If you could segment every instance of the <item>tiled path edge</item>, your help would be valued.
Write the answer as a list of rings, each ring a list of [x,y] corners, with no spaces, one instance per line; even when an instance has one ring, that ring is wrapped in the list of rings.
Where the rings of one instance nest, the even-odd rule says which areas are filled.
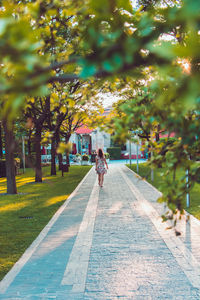
[[[200,289],[200,265],[191,252],[187,248],[184,244],[178,237],[174,236],[174,232],[166,229],[166,223],[163,223],[161,217],[158,213],[152,206],[143,196],[140,191],[136,188],[127,176],[121,171],[122,175],[133,193],[138,201],[138,205],[142,206],[143,209],[152,222],[169,249],[179,265],[186,275],[191,283],[194,287]]]
[[[23,267],[32,255],[37,248],[47,235],[49,231],[55,223],[63,211],[67,206],[70,202],[72,198],[76,195],[77,192],[84,183],[92,170],[91,168],[90,170],[77,186],[67,199],[57,211],[48,223],[33,242],[27,249],[21,257],[15,264],[2,280],[0,283],[0,294],[1,294],[5,293],[8,287],[12,282]]]
[[[139,178],[125,165],[109,165],[109,170],[105,177],[104,188],[99,188],[97,184],[97,177],[93,167],[71,196],[59,210],[30,247],[28,254],[21,262],[21,266],[9,281],[5,276],[1,292],[0,299],[5,300],[47,300],[51,299],[62,300],[195,300],[200,300],[200,227],[198,222],[191,222],[190,225],[183,222],[179,224],[182,235],[176,238],[173,230],[166,230],[167,224],[162,222],[161,216],[163,208],[156,200],[159,196],[159,192],[149,184]]]

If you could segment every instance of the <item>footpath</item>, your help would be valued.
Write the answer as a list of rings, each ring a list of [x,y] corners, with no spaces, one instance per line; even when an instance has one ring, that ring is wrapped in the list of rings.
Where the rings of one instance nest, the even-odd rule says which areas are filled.
[[[177,224],[182,236],[176,236],[173,229],[166,230],[167,224],[162,222],[161,215],[164,209],[163,205],[156,203],[160,193],[145,181],[139,178],[123,164],[111,164],[106,175],[103,188],[99,188],[94,168],[90,171],[72,194],[50,221],[37,238],[11,270],[0,283],[0,300],[14,299],[41,300],[45,299],[72,300],[113,300],[117,299],[130,300],[200,300],[200,222],[193,217],[186,223],[184,219]]]

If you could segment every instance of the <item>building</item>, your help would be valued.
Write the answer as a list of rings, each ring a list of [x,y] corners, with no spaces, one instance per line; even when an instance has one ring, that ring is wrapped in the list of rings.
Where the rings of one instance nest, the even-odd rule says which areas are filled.
[[[77,152],[81,154],[85,153],[90,155],[91,153],[95,151],[99,148],[102,148],[104,152],[106,152],[108,147],[110,147],[111,143],[110,135],[107,133],[100,131],[99,128],[92,130],[88,128],[89,127],[83,125],[83,126],[79,128],[71,135],[70,140],[73,146],[72,149],[73,154],[76,154]]]
[[[85,126],[80,127],[75,133],[73,133],[70,139],[70,141],[73,145],[72,149],[72,154],[80,153],[81,154],[85,154],[85,153],[90,155],[92,152],[96,151],[100,148],[102,148],[105,154],[106,151],[107,153],[107,148],[112,147],[112,142],[111,135],[105,132],[100,130],[99,128],[92,130],[91,130]],[[138,155],[139,159],[144,157],[144,153],[140,150],[141,144],[140,140],[138,145],[135,143],[127,141],[122,147],[121,156],[121,158],[129,158],[130,151],[131,153],[131,157],[132,159],[136,159],[137,153],[138,150]]]
[[[83,125],[77,129],[72,134],[69,141],[72,143],[72,154],[80,153],[81,155],[86,154],[90,155],[92,152],[96,151],[100,148],[102,148],[104,152],[107,152],[107,148],[112,147],[112,140],[111,135],[105,132],[100,130],[99,128],[93,129],[88,128],[87,125]],[[121,158],[128,158],[131,150],[131,158],[136,160],[137,153],[138,149],[138,157],[143,159],[144,155],[140,150],[140,142],[137,150],[137,143],[130,143],[128,140],[122,147]],[[51,161],[51,156],[50,151],[51,147],[50,145],[43,150],[42,161]],[[104,110],[103,116],[109,114],[111,108],[109,107]]]

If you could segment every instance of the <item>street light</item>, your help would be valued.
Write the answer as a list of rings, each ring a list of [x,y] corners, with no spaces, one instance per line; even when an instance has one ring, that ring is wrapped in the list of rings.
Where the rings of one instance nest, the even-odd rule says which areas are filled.
[[[136,135],[137,140],[136,147],[136,157],[137,169],[137,173],[139,173],[139,158],[138,160],[139,152],[139,144],[138,146],[139,142],[139,138],[138,134],[142,132],[139,130],[134,130],[136,131],[132,131],[130,132],[134,134],[135,135]],[[130,161],[130,166],[131,164],[131,159]]]
[[[153,183],[154,179],[154,171],[152,167],[151,169],[151,180]],[[151,136],[151,140],[153,143],[153,135],[152,130],[150,134]],[[151,159],[153,156],[153,151],[151,151]],[[152,146],[151,147],[152,149]]]
[[[138,131],[136,130],[137,143],[136,146],[136,153],[137,167],[137,173],[139,173],[139,167],[138,154],[139,150],[138,147],[139,139],[138,135]]]
[[[23,169],[23,173],[25,173],[25,138],[22,134],[22,155]]]
[[[81,140],[81,166],[82,164],[82,143],[83,139],[82,134],[80,134]]]
[[[187,208],[190,207],[190,195],[187,191],[186,198],[186,204]],[[188,189],[189,185],[189,172],[187,168],[186,173],[186,186]]]
[[[131,138],[129,141],[129,154],[130,166],[131,168]]]

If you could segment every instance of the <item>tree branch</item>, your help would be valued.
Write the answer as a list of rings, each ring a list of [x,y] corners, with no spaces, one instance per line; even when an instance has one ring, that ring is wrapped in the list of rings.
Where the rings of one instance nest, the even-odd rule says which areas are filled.
[[[144,58],[140,56],[137,57],[132,64],[125,64],[122,68],[115,72],[109,72],[102,70],[101,70],[97,72],[92,76],[89,77],[104,78],[115,75],[128,72],[135,68],[154,64],[156,63],[160,65],[168,63],[167,59],[160,58],[154,55],[154,54],[150,54],[145,58]],[[80,75],[72,74],[62,74],[64,75],[55,76],[51,76],[47,81],[47,83],[59,82],[63,83],[66,82],[70,82],[76,80],[85,79],[80,77]]]
[[[54,62],[50,65],[45,68],[39,68],[32,74],[31,74],[29,78],[37,77],[37,76],[50,71],[53,70],[60,68],[65,65],[76,63],[79,60],[77,59],[79,58],[75,57],[68,60],[64,60],[59,62]]]

